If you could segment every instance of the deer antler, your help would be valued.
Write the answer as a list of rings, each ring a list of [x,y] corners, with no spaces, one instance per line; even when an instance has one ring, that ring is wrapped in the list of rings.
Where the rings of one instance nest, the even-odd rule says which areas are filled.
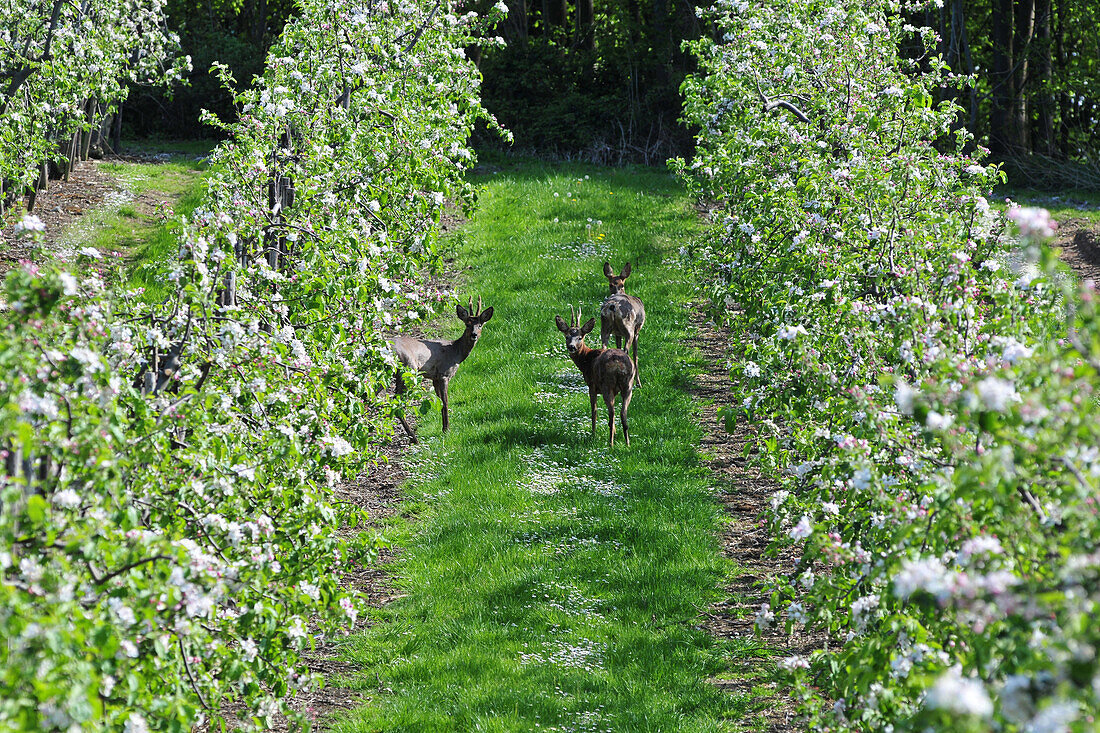
[[[478,298],[478,304],[477,309],[478,307],[477,314],[481,316],[482,310],[482,298],[479,293]]]

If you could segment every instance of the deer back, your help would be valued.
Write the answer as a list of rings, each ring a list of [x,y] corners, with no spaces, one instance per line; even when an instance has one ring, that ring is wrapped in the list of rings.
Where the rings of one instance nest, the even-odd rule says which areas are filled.
[[[635,296],[620,293],[608,297],[601,307],[601,326],[604,331],[618,332],[626,337],[636,333],[645,322],[645,310],[642,301]]]
[[[634,376],[634,365],[626,351],[619,349],[609,349],[596,350],[597,354],[593,362],[592,374],[595,390],[601,394],[626,394],[630,392]]]
[[[394,353],[402,364],[409,368],[417,371],[429,379],[434,380],[442,379],[449,380],[456,372],[461,361],[468,355],[468,350],[464,353],[459,340],[420,339],[411,337],[399,336],[391,340]]]

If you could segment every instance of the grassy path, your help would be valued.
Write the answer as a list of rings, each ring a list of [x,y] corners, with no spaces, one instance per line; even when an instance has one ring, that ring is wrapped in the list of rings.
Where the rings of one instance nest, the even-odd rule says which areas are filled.
[[[387,527],[386,536],[404,549],[394,567],[395,581],[406,597],[386,607],[374,627],[347,643],[347,657],[368,671],[357,678],[372,702],[336,724],[339,731],[413,730],[728,731],[750,702],[721,692],[705,681],[724,672],[736,651],[698,628],[699,612],[716,599],[730,568],[717,543],[723,517],[696,449],[700,435],[688,386],[702,359],[681,345],[689,335],[689,286],[674,260],[679,241],[696,230],[696,215],[670,175],[647,170],[521,167],[487,177],[479,212],[464,230],[456,256],[470,271],[462,292],[479,293],[496,310],[477,347],[451,384],[451,432],[443,439],[436,410],[420,427],[424,445],[408,463],[416,476],[409,490],[418,521]],[[648,315],[638,351],[644,387],[636,389],[630,412],[632,446],[607,450],[606,417],[602,402],[598,438],[589,437],[586,389],[553,322],[555,313],[568,317],[570,303],[594,317],[608,290],[601,266],[606,258],[618,270],[628,259],[635,267],[626,289],[644,300]],[[446,330],[453,337],[460,329],[456,320]]]

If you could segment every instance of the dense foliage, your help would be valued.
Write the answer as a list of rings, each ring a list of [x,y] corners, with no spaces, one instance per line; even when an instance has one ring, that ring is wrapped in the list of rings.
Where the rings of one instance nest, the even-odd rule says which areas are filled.
[[[254,90],[237,95],[241,120],[225,128],[231,138],[218,150],[205,206],[184,224],[178,259],[165,274],[173,288],[168,303],[146,304],[138,292],[124,292],[98,251],[86,247],[79,269],[68,272],[49,265],[25,267],[7,277],[0,323],[0,440],[6,467],[0,497],[0,728],[17,730],[126,729],[187,730],[234,704],[259,723],[286,709],[288,697],[317,682],[299,656],[316,639],[355,623],[360,601],[338,583],[343,572],[371,558],[372,544],[339,530],[359,520],[357,511],[333,502],[332,485],[370,460],[401,405],[388,391],[396,362],[379,334],[419,320],[433,309],[420,282],[436,253],[435,226],[445,198],[466,196],[462,173],[472,159],[465,142],[473,121],[484,115],[477,99],[479,77],[462,52],[481,18],[454,15],[446,4],[406,2],[365,7],[341,0],[309,0],[271,51],[267,71]],[[40,237],[41,222],[28,216],[19,227],[28,237]]]
[[[829,642],[809,656],[782,660],[808,728],[874,730],[1091,730],[1100,704],[1096,617],[1100,597],[1098,539],[1100,328],[1094,285],[1058,275],[1052,254],[1038,246],[1053,228],[1044,211],[1009,208],[1009,224],[982,198],[998,175],[968,154],[968,135],[952,129],[958,108],[933,102],[935,92],[951,82],[934,53],[899,55],[898,48],[935,48],[935,32],[904,23],[921,12],[889,1],[817,0],[810,2],[727,0],[713,13],[724,40],[693,45],[704,72],[685,84],[688,119],[701,129],[696,160],[677,165],[693,187],[719,203],[713,236],[686,253],[706,273],[717,310],[744,339],[731,376],[744,406],[729,420],[748,419],[755,427],[761,462],[782,485],[771,503],[775,549],[793,547],[795,558],[755,617],[760,626],[808,627]]]
[[[677,90],[693,61],[679,48],[682,38],[698,38],[703,29],[693,11],[693,4],[631,0],[596,3],[586,0],[575,2],[528,3],[522,0],[508,3],[511,11],[497,29],[507,43],[503,48],[487,50],[478,63],[484,75],[483,102],[516,136],[517,149],[580,156],[594,161],[619,164],[625,161],[654,162],[689,151],[691,144],[690,133],[678,120],[681,101]]]
[[[79,130],[93,127],[126,97],[131,84],[168,83],[188,68],[189,59],[173,55],[179,38],[167,29],[162,0],[91,0],[79,4],[60,0],[7,0],[0,10],[0,186],[8,200],[18,197],[39,178],[43,162],[65,158],[61,145]]]
[[[226,65],[243,87],[250,85],[255,77],[262,75],[267,51],[297,9],[293,0],[164,0],[169,27],[178,33],[181,52],[191,57],[193,68],[182,79],[183,84],[165,88],[146,86],[132,90],[123,110],[123,135],[137,137],[156,136],[182,138],[219,136],[219,129],[200,124],[200,111],[206,109],[227,120],[235,118],[233,94],[223,86],[212,65],[217,63]]]

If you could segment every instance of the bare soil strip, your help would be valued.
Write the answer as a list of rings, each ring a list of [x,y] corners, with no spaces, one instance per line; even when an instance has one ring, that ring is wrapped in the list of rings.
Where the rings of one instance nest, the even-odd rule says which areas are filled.
[[[1084,219],[1071,219],[1060,223],[1059,233],[1054,245],[1061,248],[1061,257],[1082,280],[1090,278],[1100,282],[1100,227],[1094,223]]]
[[[47,249],[56,245],[64,228],[103,204],[109,194],[119,189],[110,176],[99,170],[97,161],[89,160],[76,167],[71,173],[68,181],[60,180],[51,181],[48,189],[39,192],[34,214],[40,218],[46,226]],[[31,260],[33,253],[27,244],[17,239],[8,223],[14,224],[21,217],[15,212],[7,212],[11,222],[0,222],[0,275],[14,268],[21,262]]]

